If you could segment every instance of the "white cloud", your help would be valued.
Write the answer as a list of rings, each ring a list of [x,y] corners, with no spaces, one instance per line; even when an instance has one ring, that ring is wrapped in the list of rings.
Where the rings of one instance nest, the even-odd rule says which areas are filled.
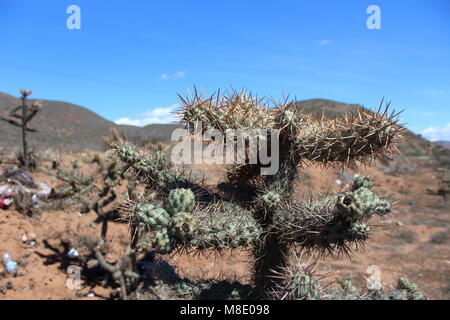
[[[435,89],[431,88],[429,88],[425,89],[419,90],[419,94],[420,93],[423,95],[427,96],[431,96],[433,97],[439,95],[441,93],[440,90]]]
[[[185,78],[187,73],[184,71],[176,71],[171,77],[169,74],[165,73],[161,75],[161,79],[165,81],[166,80],[168,80],[172,78],[175,79],[183,79]]]
[[[185,78],[186,74],[186,72],[184,71],[179,71],[174,74],[175,79],[181,79]]]
[[[175,104],[166,108],[157,108],[143,113],[139,115],[139,117],[135,119],[131,119],[127,117],[121,118],[114,121],[116,124],[123,125],[131,125],[143,127],[149,124],[173,123],[179,120],[177,116],[173,113],[176,109],[179,106]]]
[[[323,46],[327,45],[331,43],[331,40],[323,39],[324,40],[317,41],[317,45],[322,46]]]
[[[450,122],[447,126],[443,127],[430,127],[420,132],[422,136],[430,140],[431,141],[450,141]]]
[[[421,95],[429,97],[439,97],[448,96],[450,92],[450,90],[447,88],[426,88],[418,91]]]
[[[125,117],[124,118],[120,118],[114,121],[116,124],[121,125],[130,125],[139,126],[140,124],[140,120],[133,120],[129,118]]]

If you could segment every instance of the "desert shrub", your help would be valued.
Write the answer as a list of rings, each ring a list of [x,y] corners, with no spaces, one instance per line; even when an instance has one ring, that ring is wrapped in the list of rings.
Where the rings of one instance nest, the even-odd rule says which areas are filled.
[[[450,239],[450,233],[447,229],[447,231],[443,231],[433,234],[430,241],[431,241],[431,243],[440,245],[448,243]]]
[[[413,243],[415,242],[417,238],[417,233],[412,230],[404,230],[397,234],[396,237],[398,239],[401,241],[408,243]]]

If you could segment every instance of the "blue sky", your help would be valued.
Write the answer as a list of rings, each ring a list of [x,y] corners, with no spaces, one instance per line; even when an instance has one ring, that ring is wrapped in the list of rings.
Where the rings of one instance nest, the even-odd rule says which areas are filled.
[[[221,88],[247,88],[261,96],[281,97],[283,93],[289,93],[299,99],[324,98],[350,103],[357,103],[372,108],[378,105],[382,97],[386,97],[397,110],[405,109],[401,119],[416,133],[422,132],[431,139],[450,139],[450,0],[377,0],[315,1],[195,0],[173,1],[27,0],[0,0],[0,91],[16,95],[21,87],[33,89],[35,98],[69,101],[88,108],[110,120],[141,125],[171,120],[170,113],[178,102],[177,93],[186,94],[195,85],[209,93]],[[66,25],[68,5],[78,5],[81,10],[81,30],[69,30]],[[381,30],[369,30],[366,25],[368,5],[378,5],[381,10]]]

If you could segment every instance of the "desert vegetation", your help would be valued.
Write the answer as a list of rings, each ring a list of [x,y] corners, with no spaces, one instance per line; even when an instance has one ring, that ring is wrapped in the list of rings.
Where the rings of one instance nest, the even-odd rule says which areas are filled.
[[[27,138],[27,132],[34,132],[37,130],[28,127],[28,123],[33,119],[41,107],[41,103],[39,101],[35,102],[30,105],[27,100],[27,97],[32,94],[32,90],[20,90],[21,96],[21,105],[15,108],[9,112],[9,117],[0,117],[0,119],[14,126],[21,128],[22,142],[22,152],[19,156],[19,160],[23,166],[28,168],[32,167],[36,167],[36,163],[33,162],[29,150]]]
[[[318,266],[335,259],[348,259],[376,234],[378,229],[371,224],[374,219],[389,219],[395,207],[384,194],[376,192],[377,179],[361,175],[349,175],[346,170],[356,171],[360,165],[367,167],[377,159],[391,162],[404,140],[405,128],[399,124],[397,115],[382,103],[375,113],[362,108],[328,117],[304,112],[294,101],[286,100],[269,108],[269,103],[254,97],[245,91],[205,97],[195,90],[192,96],[179,98],[183,106],[178,112],[182,127],[187,128],[192,139],[210,129],[224,134],[229,130],[271,129],[266,135],[259,138],[268,141],[274,133],[280,142],[278,172],[273,175],[260,175],[267,163],[237,163],[225,166],[224,178],[213,184],[195,174],[194,169],[173,164],[170,159],[170,145],[154,143],[143,146],[128,140],[115,129],[105,143],[106,152],[88,152],[74,156],[69,164],[57,159],[40,162],[37,171],[52,182],[52,190],[41,197],[39,206],[34,205],[33,198],[40,190],[36,184],[20,188],[21,198],[14,196],[16,210],[27,213],[24,219],[38,219],[42,213],[60,209],[70,216],[88,216],[87,234],[73,236],[74,229],[66,232],[73,237],[69,242],[61,238],[62,250],[56,249],[44,238],[41,243],[55,254],[46,257],[48,264],[59,263],[62,271],[71,265],[80,266],[83,283],[115,289],[108,298],[133,299],[270,299],[284,300],[349,299],[355,300],[380,299],[404,300],[426,299],[426,295],[406,277],[399,275],[395,288],[388,289],[376,280],[357,287],[348,279],[341,279],[320,271]],[[245,256],[248,268],[246,277],[190,278],[181,276],[168,261],[175,256],[193,256],[199,259],[228,259],[230,252]],[[319,195],[302,194],[302,180],[310,167],[338,172],[349,180],[336,192],[329,192]],[[406,229],[394,235],[395,241],[411,245],[421,236]],[[448,231],[434,232],[430,244],[439,247],[446,242]],[[21,118],[22,130],[29,130],[27,124],[39,108],[33,106],[32,113]],[[387,168],[385,174],[395,177],[407,174],[395,166]],[[111,259],[110,248],[119,245],[122,250]],[[120,226],[121,237],[110,235],[109,230]],[[7,182],[19,185],[16,177],[3,175]],[[29,169],[26,155],[19,170]],[[28,235],[23,243],[29,246],[34,240]],[[28,92],[22,91],[23,110]],[[18,277],[27,263],[19,263]],[[246,152],[245,161],[254,156]],[[25,141],[23,155],[28,154]]]

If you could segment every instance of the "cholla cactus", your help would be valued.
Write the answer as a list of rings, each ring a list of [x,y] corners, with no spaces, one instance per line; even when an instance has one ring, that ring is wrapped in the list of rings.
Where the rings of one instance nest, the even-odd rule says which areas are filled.
[[[81,205],[81,213],[86,213],[92,210],[97,214],[97,219],[91,223],[91,227],[101,223],[101,236],[103,240],[106,237],[108,221],[115,220],[118,218],[118,209],[112,204],[118,199],[117,188],[123,184],[125,178],[124,173],[116,161],[108,158],[97,155],[83,161],[97,170],[88,175],[81,171],[79,164],[77,160],[72,161],[72,169],[68,170],[62,166],[57,162],[53,162],[52,168],[41,168],[41,170],[58,179],[61,183],[53,188],[49,196],[49,200],[58,200],[65,204],[74,204]],[[128,181],[128,189],[132,189],[134,181]]]
[[[42,101],[35,101],[29,106],[27,102],[27,97],[32,94],[32,90],[20,90],[21,94],[21,105],[17,107],[10,112],[9,117],[0,117],[0,119],[9,123],[17,127],[20,127],[22,131],[22,140],[23,154],[22,161],[24,166],[29,167],[30,160],[28,152],[28,144],[26,136],[27,132],[36,132],[36,130],[28,127],[28,123],[33,119],[42,106]]]
[[[171,253],[177,250],[196,251],[236,249],[249,250],[253,255],[253,298],[271,298],[275,292],[282,292],[284,297],[317,299],[327,297],[324,289],[313,275],[302,271],[286,274],[290,270],[289,261],[293,249],[325,254],[350,254],[352,245],[363,244],[370,236],[371,232],[367,223],[375,215],[384,215],[390,212],[390,204],[373,192],[371,179],[359,177],[343,192],[310,201],[301,201],[293,197],[293,183],[298,174],[298,168],[309,163],[317,163],[325,167],[354,167],[359,163],[365,164],[376,157],[390,154],[394,149],[403,129],[397,122],[396,115],[388,115],[388,110],[374,113],[360,109],[356,115],[348,114],[341,119],[316,118],[302,113],[287,101],[273,109],[245,92],[224,96],[213,96],[205,99],[196,93],[190,98],[181,98],[184,106],[179,113],[183,121],[194,133],[202,123],[202,129],[216,129],[224,133],[229,129],[275,129],[279,131],[280,159],[280,170],[273,176],[259,176],[263,163],[230,165],[226,182],[216,186],[209,186],[192,178],[188,173],[171,166],[163,153],[148,153],[123,140],[115,144],[116,156],[141,179],[146,182],[148,190],[157,194],[150,205],[145,205],[145,198],[126,206],[124,216],[139,229],[138,233],[143,240],[149,232],[150,243],[146,242],[145,248],[154,250],[161,254]]]
[[[438,171],[438,191],[437,193],[442,196],[445,202],[448,200],[448,196],[450,193],[450,169],[440,168]]]

